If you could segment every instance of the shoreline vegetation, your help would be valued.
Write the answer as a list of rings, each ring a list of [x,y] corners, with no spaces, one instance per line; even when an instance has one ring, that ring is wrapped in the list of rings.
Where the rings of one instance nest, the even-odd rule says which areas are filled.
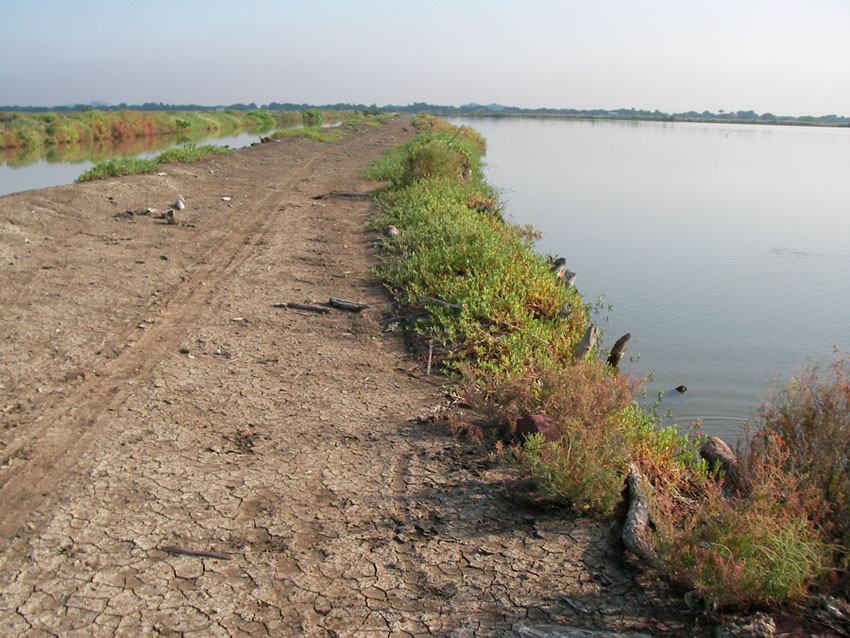
[[[557,268],[564,265],[534,252],[534,231],[504,220],[496,191],[484,181],[481,166],[486,141],[470,127],[454,127],[430,114],[413,119],[418,134],[412,141],[389,150],[365,170],[363,175],[384,184],[375,195],[380,213],[372,226],[384,232],[376,273],[396,301],[393,324],[407,329],[427,354],[427,370],[433,365],[448,373],[456,397],[487,416],[481,424],[455,419],[449,424],[454,434],[491,445],[493,458],[509,463],[534,480],[541,497],[579,515],[610,517],[621,511],[627,478],[643,496],[651,525],[638,533],[644,561],[710,612],[723,608],[741,610],[815,599],[813,595],[847,592],[850,537],[850,478],[846,472],[850,449],[850,358],[839,355],[827,375],[811,369],[797,376],[751,422],[744,445],[724,468],[702,457],[706,435],[662,425],[654,410],[637,404],[642,380],[619,373],[611,354],[592,338],[593,310]]]
[[[358,130],[360,125],[372,127],[384,125],[393,114],[367,115],[355,113],[345,113],[313,111],[305,111],[299,114],[304,125],[299,128],[289,128],[281,129],[262,139],[266,141],[282,137],[304,137],[320,142],[333,143]],[[76,181],[82,182],[110,177],[156,172],[162,164],[173,162],[191,163],[209,155],[233,153],[232,149],[211,145],[201,145],[187,144],[181,147],[168,150],[151,159],[129,158],[118,158],[100,162],[79,176]],[[322,127],[327,115],[344,118],[339,124],[331,127]]]
[[[262,109],[239,111],[231,109],[219,111],[141,111],[131,110],[109,111],[89,109],[69,112],[46,111],[42,112],[0,111],[0,149],[30,149],[91,144],[106,140],[119,141],[164,135],[195,136],[202,134],[223,133],[300,126],[311,126],[342,118],[346,114],[335,111],[312,109],[301,111],[277,111],[273,113]]]
[[[73,141],[74,131],[65,131],[55,122],[64,117],[83,134],[89,127],[95,135],[103,133],[104,122],[119,121],[117,134],[142,128],[150,124],[159,132],[180,133],[184,130],[217,130],[222,127],[259,125],[262,119],[267,127],[301,124],[302,113],[319,111],[325,113],[327,120],[340,119],[332,114],[357,111],[369,114],[397,113],[414,115],[424,113],[445,117],[477,117],[500,118],[504,117],[672,122],[831,127],[850,127],[850,117],[836,114],[791,116],[750,110],[688,111],[669,113],[658,110],[631,108],[605,109],[545,108],[523,108],[498,104],[467,104],[460,106],[438,105],[421,102],[405,105],[369,105],[350,103],[315,105],[273,102],[262,106],[238,103],[228,106],[174,105],[150,103],[139,105],[110,105],[98,103],[51,107],[29,106],[0,106],[0,148],[21,147],[28,143],[34,123],[45,122],[53,127],[47,137],[57,143],[67,135]],[[14,131],[19,128],[25,129],[19,134]]]

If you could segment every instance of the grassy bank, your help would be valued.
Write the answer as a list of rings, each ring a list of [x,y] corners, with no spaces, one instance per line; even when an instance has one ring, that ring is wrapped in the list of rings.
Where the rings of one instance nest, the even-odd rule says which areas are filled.
[[[821,490],[789,464],[784,448],[768,435],[742,461],[746,493],[731,497],[723,490],[722,475],[699,456],[702,438],[660,425],[655,415],[635,402],[642,381],[622,375],[606,362],[607,351],[584,340],[594,315],[574,287],[565,287],[547,259],[534,252],[533,231],[504,221],[495,191],[482,180],[481,160],[486,144],[473,129],[453,127],[433,117],[419,117],[417,138],[389,151],[365,171],[368,177],[386,182],[378,197],[381,213],[375,228],[397,228],[384,239],[378,275],[395,298],[398,320],[431,346],[433,360],[451,376],[460,395],[490,416],[490,423],[500,434],[495,454],[529,473],[543,495],[578,513],[610,516],[621,501],[625,478],[633,466],[639,470],[650,498],[653,526],[649,536],[663,562],[662,573],[701,595],[707,604],[744,606],[801,598],[813,584],[825,585],[842,560],[822,514],[831,509]],[[514,436],[518,417],[545,415],[548,429],[526,436]],[[482,435],[468,424],[456,422],[454,431]]]
[[[337,142],[349,134],[355,133],[362,129],[382,126],[389,122],[396,114],[390,114],[368,115],[361,112],[327,113],[304,111],[305,114],[312,113],[308,120],[305,116],[305,122],[311,122],[299,128],[288,128],[276,131],[272,134],[271,138],[292,137],[301,137],[325,143]],[[322,126],[326,122],[331,123],[331,126]]]
[[[177,135],[194,136],[202,133],[231,132],[254,129],[267,130],[277,127],[318,124],[324,119],[335,120],[344,116],[343,112],[310,110],[306,111],[281,111],[271,112],[263,110],[239,111],[229,109],[218,111],[109,111],[89,110],[64,113],[48,112],[44,113],[0,112],[0,148],[34,148],[84,144],[105,140],[125,140],[158,135]]]
[[[395,116],[391,114],[373,115],[365,115],[361,113],[348,113],[309,111],[297,114],[302,122],[313,122],[318,123],[298,128],[283,129],[275,132],[271,137],[305,137],[323,142],[337,142],[347,135],[357,132],[362,127],[381,126]],[[209,155],[232,153],[230,149],[212,145],[197,146],[193,144],[188,144],[182,147],[168,150],[151,159],[127,158],[112,159],[99,163],[78,177],[77,182],[82,182],[109,177],[156,172],[162,164],[173,162],[191,163]],[[338,126],[324,128],[320,125],[327,118],[334,122],[340,116],[345,116]]]
[[[168,150],[151,159],[127,158],[114,159],[99,163],[81,175],[76,181],[83,182],[110,177],[156,172],[164,164],[173,162],[190,163],[210,155],[232,153],[232,149],[211,145],[196,146],[191,144],[183,147]]]

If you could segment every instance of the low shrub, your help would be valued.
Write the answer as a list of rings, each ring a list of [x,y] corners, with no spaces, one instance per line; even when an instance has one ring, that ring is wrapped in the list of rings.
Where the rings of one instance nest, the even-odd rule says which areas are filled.
[[[725,498],[718,482],[709,477],[699,484],[699,498],[679,499],[660,491],[653,500],[652,519],[655,525],[652,541],[659,556],[666,564],[665,572],[673,581],[698,592],[710,606],[737,606],[781,602],[802,597],[811,585],[831,571],[830,548],[819,536],[816,521],[823,507],[822,493],[798,476],[783,469],[790,453],[778,436],[764,442],[771,450],[761,459],[751,459],[745,472],[749,489],[746,498]]]
[[[746,441],[749,454],[756,462],[775,462],[776,447],[773,443],[777,438],[783,442],[782,468],[821,490],[827,507],[822,522],[822,530],[827,539],[838,546],[837,565],[844,567],[843,583],[850,585],[850,579],[845,570],[850,557],[850,356],[837,353],[835,360],[825,371],[815,364],[806,367],[788,381],[783,388],[774,392],[770,401],[762,404],[755,419],[748,424]]]

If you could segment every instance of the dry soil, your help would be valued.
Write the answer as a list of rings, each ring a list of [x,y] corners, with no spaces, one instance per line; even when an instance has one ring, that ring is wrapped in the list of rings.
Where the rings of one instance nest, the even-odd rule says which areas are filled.
[[[0,634],[6,636],[513,636],[523,627],[549,623],[686,636],[694,623],[685,606],[623,559],[610,523],[577,519],[526,500],[516,476],[489,461],[486,449],[452,438],[442,418],[450,409],[438,378],[423,376],[399,335],[382,331],[390,310],[386,294],[369,273],[375,262],[374,233],[364,224],[376,211],[365,193],[376,187],[357,172],[384,148],[414,135],[403,118],[381,129],[369,129],[331,145],[290,138],[189,164],[166,165],[162,174],[130,176],[0,197]],[[332,296],[370,303],[360,314],[333,309],[324,314],[274,307],[281,302],[324,304]],[[180,193],[187,204],[172,226],[154,215],[120,214],[170,206]]]

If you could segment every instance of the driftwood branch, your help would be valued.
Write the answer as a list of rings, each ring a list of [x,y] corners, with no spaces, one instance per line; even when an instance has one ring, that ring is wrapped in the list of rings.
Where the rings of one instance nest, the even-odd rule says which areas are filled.
[[[717,436],[710,436],[700,449],[700,456],[708,461],[712,468],[719,468],[723,473],[724,491],[731,493],[745,493],[746,489],[741,467],[738,458],[727,444]]]
[[[329,302],[332,306],[342,309],[354,312],[360,312],[361,310],[371,308],[368,304],[360,302],[347,300],[338,298],[330,297]]]
[[[598,328],[594,325],[590,325],[579,343],[576,347],[573,354],[573,360],[577,361],[584,358],[594,346],[598,338]]]
[[[651,545],[646,539],[645,534],[649,519],[649,507],[643,490],[645,485],[642,475],[636,466],[632,465],[627,479],[630,504],[621,535],[624,544],[629,551],[645,563],[654,568],[663,567],[663,562],[658,558]]]
[[[607,361],[610,366],[614,368],[617,368],[623,357],[626,349],[631,341],[631,334],[627,333],[615,342]]]

